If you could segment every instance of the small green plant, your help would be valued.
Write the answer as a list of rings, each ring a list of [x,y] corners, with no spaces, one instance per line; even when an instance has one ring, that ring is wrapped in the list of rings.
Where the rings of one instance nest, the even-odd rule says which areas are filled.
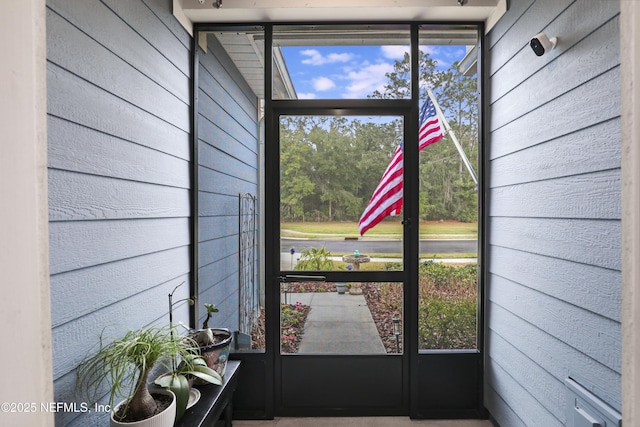
[[[298,262],[294,268],[294,270],[314,270],[321,271],[334,270],[335,266],[333,261],[331,258],[331,253],[324,247],[320,248],[311,248],[304,250]]]
[[[281,322],[282,328],[288,328],[292,326],[295,326],[301,322],[304,318],[304,314],[302,310],[302,305],[299,301],[295,305],[287,304],[282,304],[281,315]]]
[[[200,347],[205,347],[213,344],[216,342],[214,334],[208,323],[214,313],[219,312],[215,305],[211,304],[204,304],[207,311],[207,316],[203,322],[202,327],[200,330],[191,333],[190,337],[194,339]]]
[[[208,323],[213,313],[215,313],[219,312],[218,308],[213,304],[204,304],[205,308],[207,311],[207,316],[203,323],[202,328],[203,329],[207,329],[209,328]]]

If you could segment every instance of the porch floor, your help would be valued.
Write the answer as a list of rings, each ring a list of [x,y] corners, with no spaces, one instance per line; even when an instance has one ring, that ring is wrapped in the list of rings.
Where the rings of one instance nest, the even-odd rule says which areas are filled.
[[[265,421],[255,421],[233,420],[233,427],[341,427],[492,427],[491,421],[483,420],[412,420],[407,417],[347,417],[307,418],[294,417],[290,418],[277,418],[273,420]]]

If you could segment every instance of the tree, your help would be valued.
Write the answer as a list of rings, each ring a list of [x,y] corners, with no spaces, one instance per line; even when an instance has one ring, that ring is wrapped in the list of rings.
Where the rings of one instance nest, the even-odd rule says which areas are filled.
[[[280,179],[281,201],[281,214],[284,219],[291,220],[305,220],[306,209],[305,204],[305,199],[314,194],[315,188],[314,183],[310,180],[308,172],[314,166],[311,162],[311,147],[305,143],[304,132],[304,122],[297,121],[290,117],[285,119],[281,128],[281,162]]]
[[[384,123],[357,118],[309,116],[287,116],[282,118],[280,128],[281,178],[281,215],[284,220],[342,220],[357,221],[364,210],[401,139],[402,124],[400,118]],[[477,195],[475,186],[449,136],[445,136],[439,143],[430,145],[421,152],[419,176],[420,190],[419,204],[421,219],[452,219],[464,221],[477,220]],[[455,62],[448,70],[438,70],[436,61],[427,53],[420,50],[420,89],[422,101],[427,98],[427,88],[431,89],[472,164],[477,171],[478,149],[478,106],[477,79],[460,73]],[[386,75],[388,81],[383,90],[374,92],[370,97],[385,99],[408,98],[410,88],[410,58],[406,53],[403,58],[395,62],[393,70]]]
[[[453,219],[463,221],[472,221],[477,219],[477,196],[475,192],[475,186],[449,136],[445,136],[439,143],[430,145],[420,153],[420,219]],[[477,170],[478,148],[478,105],[477,78],[463,75],[458,69],[458,63],[454,63],[445,71],[438,71],[436,62],[426,52],[420,51],[419,63],[420,89],[422,102],[427,99],[427,88],[431,89],[436,99],[462,146],[474,169]],[[409,84],[410,57],[406,53],[403,59],[394,63],[394,70],[386,75],[389,80],[383,93],[375,92],[371,97],[378,98],[396,98],[408,92]]]

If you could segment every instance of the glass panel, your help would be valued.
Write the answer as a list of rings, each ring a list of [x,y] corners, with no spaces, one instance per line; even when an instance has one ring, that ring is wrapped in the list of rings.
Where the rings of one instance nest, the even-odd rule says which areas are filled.
[[[419,168],[420,250],[418,328],[420,349],[465,349],[477,347],[477,308],[478,270],[477,266],[478,236],[478,191],[476,174],[479,155],[479,127],[478,114],[479,96],[474,52],[478,36],[474,29],[461,28],[450,33],[436,28],[429,28],[420,31],[421,118],[421,142],[426,143],[420,153]]]
[[[391,200],[402,200],[402,162],[398,162],[403,126],[403,117],[376,116],[372,117],[282,116],[280,120],[281,264],[281,270],[309,270],[320,271],[343,270],[386,270],[392,265],[401,270],[403,250],[402,219],[400,207],[396,216],[387,217],[371,228],[379,211],[384,210]],[[378,194],[386,193],[388,200],[373,196],[381,180],[387,184]],[[382,176],[391,164],[392,170],[383,181]],[[366,232],[366,238],[361,238],[361,232]]]
[[[403,283],[311,282],[281,283],[281,323],[280,346],[282,354],[302,353],[311,354],[397,354],[402,352],[403,342],[402,328]]]
[[[264,34],[261,28],[242,27],[198,33],[199,56],[197,121],[198,129],[198,190],[199,206],[198,229],[199,257],[199,302],[204,303],[215,303],[221,311],[210,320],[217,327],[224,327],[238,332],[234,339],[234,350],[265,350],[264,298],[265,294],[264,280],[260,281],[259,262],[261,256],[260,237],[259,204],[262,199],[260,184],[261,167],[259,152],[261,148],[262,126],[259,100],[264,98]],[[229,274],[220,274],[222,265],[236,263],[237,276],[231,281]],[[226,53],[236,65],[238,72],[232,72],[218,59]],[[234,181],[233,191],[220,184],[220,175]],[[235,245],[231,245],[223,236],[232,234],[230,230],[236,230]],[[229,141],[244,141],[240,148],[230,149]],[[254,92],[255,98],[247,95],[247,86]],[[207,314],[201,307],[201,317]]]
[[[410,34],[407,26],[392,26],[388,25],[346,26],[313,25],[315,26],[275,26],[273,36],[273,99],[353,99],[382,98],[393,99],[410,98]]]

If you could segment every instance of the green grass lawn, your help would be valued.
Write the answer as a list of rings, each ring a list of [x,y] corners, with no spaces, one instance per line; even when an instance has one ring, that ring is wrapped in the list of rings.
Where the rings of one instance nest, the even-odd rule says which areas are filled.
[[[357,236],[359,235],[357,222],[286,222],[281,224],[281,235],[287,237],[297,236],[312,237],[322,235],[334,235]],[[433,235],[440,237],[450,237],[455,238],[456,235],[473,236],[477,236],[477,223],[466,223],[451,221],[424,221],[420,223],[420,236]],[[365,233],[365,236],[372,237],[379,235],[395,235],[400,236],[402,233],[402,225],[399,221],[383,221]]]

